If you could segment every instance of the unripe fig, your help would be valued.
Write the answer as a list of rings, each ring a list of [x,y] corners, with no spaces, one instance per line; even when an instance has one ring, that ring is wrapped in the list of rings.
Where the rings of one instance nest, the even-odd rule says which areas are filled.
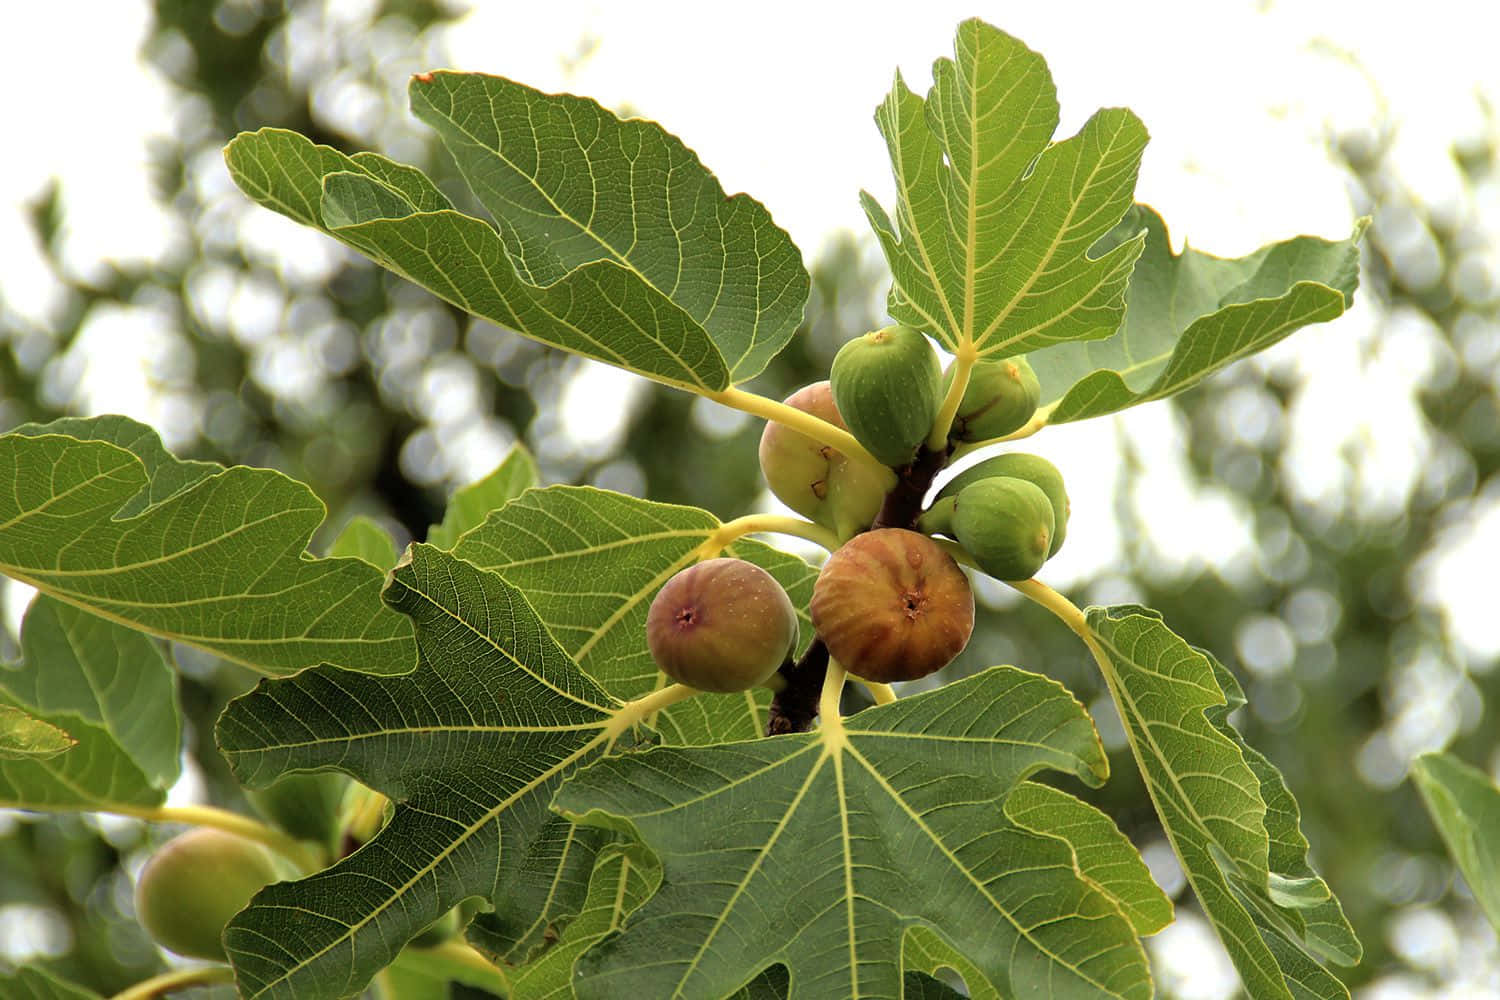
[[[894,474],[871,463],[850,460],[840,452],[782,424],[769,421],[762,435],[759,451],[760,464],[772,492],[790,508],[845,538],[870,526],[895,480]],[[786,404],[847,430],[833,399],[830,383],[825,380],[802,388],[784,400]]]
[[[765,683],[795,649],[799,633],[796,612],[786,592],[766,570],[741,559],[715,558],[690,566],[671,577],[654,598],[647,615],[647,642],[656,664],[673,680],[704,691],[739,692]]]
[[[283,877],[274,855],[265,847],[248,839],[213,828],[197,827],[168,841],[148,861],[138,879],[135,896],[136,911],[141,924],[160,945],[178,954],[216,961],[227,960],[221,937],[226,925],[262,887]]]
[[[1040,488],[1047,497],[1053,511],[1054,525],[1048,558],[1056,554],[1065,539],[1070,510],[1070,503],[1061,473],[1054,464],[1041,456],[1018,452],[1011,452],[985,460],[958,474],[940,490],[928,514],[923,514],[922,530],[951,534],[951,507],[945,516],[942,512],[943,501],[958,495],[967,486],[985,479],[1004,476],[1029,481]]]
[[[1007,477],[990,477],[965,487],[956,497],[952,525],[955,537],[985,572],[998,579],[1012,581],[1030,579],[1046,561],[1053,531],[1053,516],[1051,504],[1041,489],[1029,481]]]
[[[410,944],[415,947],[434,947],[454,937],[461,929],[461,906],[455,906],[437,920],[411,939]]]
[[[885,465],[898,468],[911,462],[916,451],[932,429],[940,402],[941,368],[934,347],[925,335],[914,329],[898,325],[871,332],[845,343],[834,358],[831,369],[831,384],[835,403],[854,437]]]
[[[339,773],[288,774],[265,788],[245,790],[247,799],[261,815],[292,836],[326,845],[332,845],[341,832],[341,806],[351,779]]]
[[[820,572],[811,601],[812,623],[833,658],[850,671],[871,681],[888,682],[921,678],[950,663],[967,644],[974,624],[974,602],[968,579],[956,562],[930,537],[903,529],[885,528],[859,534],[833,553]]]
[[[1039,381],[1025,357],[1020,355],[995,361],[979,360],[974,366],[950,431],[950,439],[960,441],[979,441],[1007,435],[1021,428],[1031,419],[1039,405],[1041,393]],[[951,366],[944,374],[942,390],[945,394],[952,383],[953,370]]]

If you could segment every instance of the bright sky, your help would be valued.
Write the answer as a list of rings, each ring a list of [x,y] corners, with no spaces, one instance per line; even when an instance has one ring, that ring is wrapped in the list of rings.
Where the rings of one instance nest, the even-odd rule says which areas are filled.
[[[871,117],[898,66],[913,89],[926,89],[933,58],[951,54],[954,24],[977,13],[1046,55],[1060,93],[1065,135],[1101,104],[1130,105],[1152,131],[1137,196],[1161,208],[1179,241],[1234,255],[1299,232],[1342,237],[1352,221],[1341,175],[1321,152],[1325,128],[1369,122],[1374,99],[1364,77],[1329,51],[1353,52],[1403,122],[1408,179],[1424,192],[1454,183],[1440,145],[1475,119],[1475,87],[1500,95],[1500,62],[1492,59],[1493,34],[1474,0],[1428,0],[1419,6],[1339,0],[1160,0],[1038,3],[952,2],[831,4],[766,0],[755,4],[555,2],[483,2],[449,40],[456,67],[504,74],[545,89],[578,91],[655,118],[686,140],[731,190],[760,197],[809,257],[834,227],[867,231],[856,197],[865,187],[889,206],[893,201],[886,154]],[[171,129],[165,93],[135,60],[148,15],[144,0],[56,0],[21,6],[0,34],[0,58],[18,82],[7,110],[11,155],[0,157],[0,280],[12,309],[43,323],[50,289],[21,228],[19,203],[57,173],[66,183],[70,261],[156,255],[169,239],[145,181],[144,135]],[[1067,469],[1075,496],[1109,496],[1115,472],[1109,463],[1082,458],[1114,451],[1115,423],[1097,420],[1093,426],[1048,431],[1045,450]],[[1240,553],[1245,534],[1226,496],[1203,496],[1165,552],[1197,552],[1218,563]],[[1302,444],[1293,470],[1318,490],[1347,490],[1335,452],[1349,427],[1348,387],[1334,383],[1322,437]],[[1071,543],[1048,570],[1063,585],[1111,564],[1120,552],[1107,508],[1075,519]],[[1310,371],[1337,372],[1355,364],[1368,315],[1302,334],[1277,352]],[[1120,425],[1132,437],[1176,433],[1162,408],[1142,407]],[[1488,653],[1498,642],[1482,608],[1458,615],[1469,646]],[[1396,423],[1408,415],[1376,413],[1375,439],[1399,441],[1394,457],[1411,465],[1413,447]],[[1183,469],[1163,466],[1153,481],[1161,505],[1183,505]],[[144,332],[122,319],[100,337],[120,343]],[[585,38],[598,43],[587,59],[565,68]],[[68,38],[68,65],[57,64],[57,46],[37,41]],[[1448,595],[1455,602],[1484,588],[1453,586]],[[1389,387],[1366,381],[1354,391],[1371,396]]]

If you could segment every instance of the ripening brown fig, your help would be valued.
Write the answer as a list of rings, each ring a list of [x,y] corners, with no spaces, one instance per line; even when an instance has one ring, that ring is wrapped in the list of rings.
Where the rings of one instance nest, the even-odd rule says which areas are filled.
[[[673,680],[707,692],[740,692],[767,682],[796,647],[799,631],[796,612],[786,592],[766,570],[742,559],[716,558],[692,565],[673,576],[658,592],[647,614],[647,644],[659,668]]]
[[[986,440],[1007,435],[1023,427],[1033,416],[1040,402],[1041,391],[1038,378],[1024,356],[979,361],[973,367],[968,385],[958,408],[950,434],[951,440],[968,442]],[[953,371],[951,366],[944,374],[942,390],[945,394],[952,381]]]
[[[848,670],[871,681],[888,682],[921,678],[950,663],[967,644],[974,624],[974,602],[968,579],[956,562],[933,539],[913,531],[891,528],[860,533],[833,553],[820,572],[811,601],[812,623],[833,657]]]
[[[199,826],[168,841],[150,858],[139,876],[135,895],[136,915],[149,934],[162,946],[178,954],[216,961],[227,960],[221,936],[229,920],[249,903],[252,896],[264,886],[283,877],[274,855],[259,843],[216,829]]]
[[[759,461],[771,492],[793,510],[845,538],[868,527],[878,513],[886,495],[896,482],[894,473],[868,462],[852,461],[837,450],[775,421],[766,424],[759,446]],[[784,403],[843,429],[848,429],[834,402],[830,383],[826,380],[806,386],[789,396]]]

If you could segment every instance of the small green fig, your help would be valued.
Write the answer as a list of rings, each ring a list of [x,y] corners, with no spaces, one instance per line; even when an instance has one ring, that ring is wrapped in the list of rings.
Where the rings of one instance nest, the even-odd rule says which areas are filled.
[[[758,448],[761,467],[772,493],[793,510],[845,538],[870,526],[896,479],[892,472],[867,462],[850,460],[837,450],[775,421],[767,423]],[[787,405],[814,415],[842,429],[848,429],[834,402],[830,383],[825,380],[802,388],[784,400]]]
[[[198,827],[169,840],[148,860],[136,884],[135,902],[138,919],[151,936],[165,948],[182,955],[216,961],[227,960],[221,937],[226,925],[262,887],[283,877],[275,856],[265,847],[248,839],[213,828]]]
[[[956,497],[952,520],[954,536],[984,572],[998,579],[1012,581],[1030,579],[1046,561],[1054,526],[1052,507],[1044,492],[1031,481],[1007,477],[991,477],[966,486]]]
[[[913,328],[897,325],[874,331],[843,344],[831,366],[831,383],[835,403],[853,435],[881,462],[894,468],[909,464],[932,429],[940,403],[941,367],[934,347],[925,335]]]
[[[717,558],[700,562],[675,574],[657,593],[647,614],[647,644],[657,664],[669,678],[697,689],[714,692],[739,692],[765,683],[795,649],[799,634],[796,612],[785,590],[765,569],[741,559]]]
[[[461,905],[452,908],[441,917],[411,939],[410,944],[415,947],[424,948],[437,946],[456,936],[462,928]]]
[[[1020,355],[993,361],[980,359],[973,367],[968,385],[959,406],[949,435],[952,440],[968,442],[986,440],[1007,435],[1021,428],[1031,419],[1039,405],[1041,393],[1039,381],[1025,357]],[[951,365],[944,374],[942,388],[944,394],[952,384],[953,370]]]
[[[965,648],[974,627],[974,602],[967,576],[948,553],[928,536],[902,529],[889,528],[860,533],[833,553],[823,567],[815,584],[810,608],[813,625],[833,658],[848,670],[871,681],[884,682],[921,678],[948,664]]]
[[[332,846],[341,832],[341,806],[351,779],[342,774],[331,772],[290,774],[263,788],[246,790],[246,798],[262,816],[292,836]]]
[[[966,487],[983,479],[1003,476],[1026,480],[1038,486],[1046,495],[1053,510],[1054,528],[1047,558],[1056,554],[1064,541],[1071,508],[1062,475],[1055,465],[1041,456],[1019,452],[1011,452],[988,459],[960,472],[940,490],[929,512],[923,515],[921,525],[924,531],[952,534],[951,528],[952,512],[950,504],[944,513],[944,501],[957,496]]]

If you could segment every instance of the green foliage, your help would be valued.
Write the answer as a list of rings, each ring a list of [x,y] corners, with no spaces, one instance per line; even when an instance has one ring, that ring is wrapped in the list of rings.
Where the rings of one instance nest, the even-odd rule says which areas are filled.
[[[1500,845],[1496,839],[1496,831],[1500,829],[1500,790],[1487,775],[1448,754],[1434,753],[1419,758],[1412,768],[1412,779],[1421,793],[1427,809],[1476,899],[1493,926],[1500,932]]]
[[[968,581],[935,541],[909,531],[948,452],[918,446],[946,430],[937,366],[923,363],[919,386],[873,385],[920,417],[901,428],[899,457],[878,447],[888,412],[849,421],[876,459],[901,468],[868,518],[834,527],[764,514],[724,521],[710,511],[581,486],[540,487],[537,463],[518,447],[486,478],[457,492],[441,520],[402,554],[381,521],[355,516],[319,559],[306,551],[327,512],[311,488],[276,471],[175,459],[151,430],[121,417],[69,418],[0,435],[0,571],[43,591],[26,615],[19,666],[0,673],[0,805],[163,818],[183,733],[168,640],[266,675],[220,715],[214,737],[235,778],[255,790],[361,782],[394,804],[382,827],[323,808],[314,825],[265,807],[286,832],[324,842],[328,858],[248,820],[205,811],[191,818],[247,830],[303,867],[302,877],[268,886],[231,920],[223,938],[243,997],[347,997],[383,973],[409,996],[441,995],[450,979],[517,996],[955,997],[933,974],[955,969],[972,996],[1150,997],[1153,987],[1141,939],[1169,923],[1173,908],[1110,815],[1038,777],[1103,786],[1110,765],[1088,712],[1058,680],[1003,665],[910,697],[871,684],[876,706],[845,715],[843,657],[807,620],[816,568],[747,534],[784,531],[833,549],[872,523],[921,541],[968,595]],[[800,325],[811,285],[798,250],[751,197],[728,196],[695,154],[659,125],[493,76],[443,72],[417,75],[409,89],[414,113],[436,130],[489,221],[466,214],[420,169],[274,127],[240,135],[224,151],[232,178],[256,202],[329,235],[466,312],[541,342],[782,423],[867,471],[877,467],[841,427],[737,386],[769,369]],[[1342,314],[1355,288],[1358,235],[1337,244],[1301,236],[1235,261],[1169,252],[1161,220],[1131,200],[1146,130],[1129,110],[1106,109],[1059,142],[1056,93],[1042,58],[1000,30],[968,20],[924,99],[898,79],[876,116],[898,181],[894,215],[864,199],[893,276],[890,314],[958,355],[953,378],[986,358],[1035,365],[1044,404],[1027,431],[1169,396],[1304,325]],[[1231,673],[1140,606],[1079,609],[1041,583],[1014,586],[1081,637],[1095,657],[1158,817],[1205,912],[1255,998],[1349,996],[1323,962],[1357,963],[1362,950],[1328,885],[1310,866],[1298,808],[1278,771],[1227,719],[1246,700]],[[763,567],[789,595],[803,636],[777,692],[698,693],[666,682],[646,646],[647,609],[667,580],[721,554]],[[993,521],[961,504],[954,526],[962,559],[997,568]],[[1050,485],[983,477],[961,493],[1019,482],[1038,521],[1067,501],[1059,476]],[[407,947],[471,898],[483,905],[463,940]],[[893,603],[843,608],[845,621],[920,616],[923,596],[906,587]],[[1028,578],[1054,548],[1050,524],[1030,567],[998,575]],[[972,614],[940,664],[968,641]],[[28,976],[32,992],[65,988]]]

